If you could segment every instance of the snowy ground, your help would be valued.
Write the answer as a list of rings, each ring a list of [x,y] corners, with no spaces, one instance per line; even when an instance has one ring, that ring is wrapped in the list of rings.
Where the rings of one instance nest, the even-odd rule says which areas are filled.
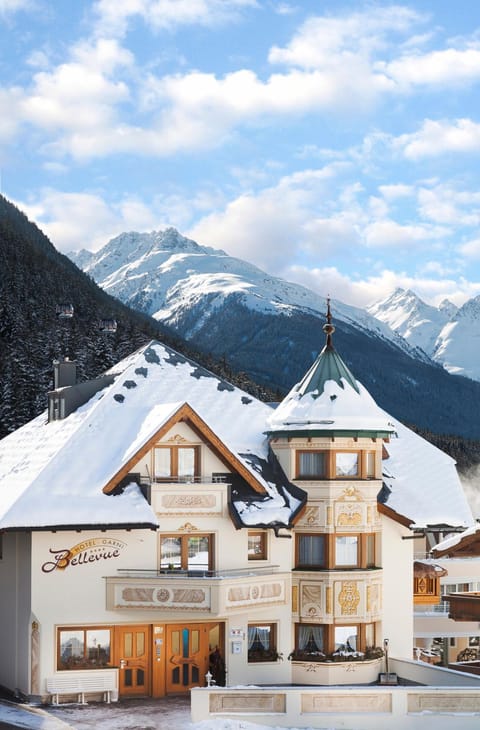
[[[0,728],[29,728],[33,730],[191,730],[265,730],[265,726],[238,720],[227,719],[206,721],[199,723],[191,724],[189,697],[183,698],[169,697],[159,700],[130,700],[109,705],[102,703],[91,703],[85,706],[70,704],[57,707],[50,706],[39,708],[26,705],[16,705],[9,703],[0,703]]]

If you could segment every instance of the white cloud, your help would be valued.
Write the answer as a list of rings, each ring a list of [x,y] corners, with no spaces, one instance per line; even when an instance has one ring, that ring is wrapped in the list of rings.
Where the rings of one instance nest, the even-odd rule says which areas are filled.
[[[390,219],[385,219],[372,222],[365,227],[364,233],[366,242],[369,247],[382,248],[394,248],[401,247],[402,249],[415,248],[419,243],[426,242],[431,242],[446,237],[450,231],[448,229],[437,226],[432,226],[419,223],[415,224],[402,224]]]
[[[403,184],[398,182],[397,184],[379,185],[379,191],[387,201],[393,201],[399,199],[406,198],[414,195],[415,191],[415,186]]]
[[[447,85],[456,85],[480,80],[480,49],[470,48],[464,50],[449,48],[444,50],[438,50],[423,54],[417,52],[409,55],[405,55],[389,63],[382,62],[377,64],[377,68],[398,84],[401,88],[407,89],[419,86],[439,87],[443,89]]]
[[[227,203],[222,210],[205,216],[189,229],[187,234],[200,242],[223,249],[231,255],[250,261],[272,273],[277,273],[283,262],[302,252],[321,256],[334,251],[338,252],[358,237],[357,233],[351,221],[340,213],[328,216],[319,214],[317,208],[318,201],[326,196],[338,171],[337,165],[330,165],[318,170],[306,170],[281,178],[275,186],[263,189],[257,193],[244,193]]]
[[[477,226],[480,222],[480,193],[468,191],[458,191],[450,185],[438,185],[432,188],[419,187],[418,196],[419,211],[422,216],[440,224],[446,224],[453,227],[466,226]]]
[[[480,288],[480,282],[453,279],[447,274],[443,277],[412,276],[404,272],[397,272],[390,269],[384,269],[370,276],[353,278],[342,273],[335,267],[327,267],[309,268],[297,265],[286,266],[281,276],[286,279],[300,284],[323,295],[329,294],[335,299],[360,307],[365,307],[386,297],[396,288],[411,289],[417,293],[424,301],[438,306],[445,298],[460,306],[467,300],[477,295]]]
[[[480,260],[480,238],[474,238],[460,245],[459,250],[463,255],[469,259],[476,260]]]
[[[167,224],[169,221],[162,221],[152,208],[133,196],[126,196],[116,203],[108,203],[100,195],[93,193],[67,193],[52,189],[44,189],[35,201],[17,203],[31,219],[35,220],[57,249],[65,252],[81,249],[97,250],[113,237],[124,231],[135,230],[147,230]]]
[[[480,124],[468,119],[459,119],[454,122],[426,119],[419,130],[415,133],[400,135],[393,142],[393,146],[402,151],[407,159],[418,160],[427,157],[433,157],[453,152],[458,153],[476,152],[480,150]]]
[[[286,47],[273,46],[269,55],[270,62],[308,69],[329,68],[353,61],[357,63],[362,57],[366,62],[375,50],[384,49],[387,43],[386,35],[392,31],[404,32],[421,19],[419,14],[405,7],[397,6],[370,8],[364,11],[327,17],[316,17],[308,19],[301,27]],[[354,74],[356,70],[354,65],[349,65],[349,71]]]
[[[245,8],[254,8],[258,6],[257,0],[121,0],[97,0],[94,7],[94,11],[97,17],[97,33],[121,36],[127,32],[130,21],[137,17],[141,18],[150,29],[159,30],[173,30],[179,26],[190,25],[212,26],[235,20],[238,16],[239,11]]]

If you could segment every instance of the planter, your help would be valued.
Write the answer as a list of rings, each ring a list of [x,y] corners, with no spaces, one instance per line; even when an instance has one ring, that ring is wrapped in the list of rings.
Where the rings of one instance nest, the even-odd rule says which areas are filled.
[[[298,661],[292,658],[292,683],[300,685],[336,685],[369,684],[377,682],[379,674],[382,669],[384,662],[383,657],[371,660],[355,661]]]

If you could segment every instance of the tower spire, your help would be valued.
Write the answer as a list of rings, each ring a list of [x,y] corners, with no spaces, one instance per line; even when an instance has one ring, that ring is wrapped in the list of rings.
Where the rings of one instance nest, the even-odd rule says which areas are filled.
[[[332,336],[335,331],[335,327],[332,323],[332,318],[330,306],[330,297],[328,294],[327,299],[327,305],[326,322],[323,326],[323,330],[326,335],[326,350],[333,350],[335,349],[333,345]]]

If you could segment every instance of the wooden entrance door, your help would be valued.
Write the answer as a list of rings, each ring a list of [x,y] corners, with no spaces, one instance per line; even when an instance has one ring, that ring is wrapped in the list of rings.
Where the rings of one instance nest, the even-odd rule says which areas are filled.
[[[150,653],[151,642],[150,633],[150,626],[143,625],[139,626],[124,626],[116,627],[116,661],[119,667],[119,696],[124,697],[147,696],[151,695],[150,680],[150,668],[151,664]]]
[[[205,675],[208,671],[209,649],[209,632],[210,626],[205,624],[194,624],[186,625],[181,624],[177,625],[167,625],[166,630],[166,694],[188,692],[192,687],[205,686]]]

